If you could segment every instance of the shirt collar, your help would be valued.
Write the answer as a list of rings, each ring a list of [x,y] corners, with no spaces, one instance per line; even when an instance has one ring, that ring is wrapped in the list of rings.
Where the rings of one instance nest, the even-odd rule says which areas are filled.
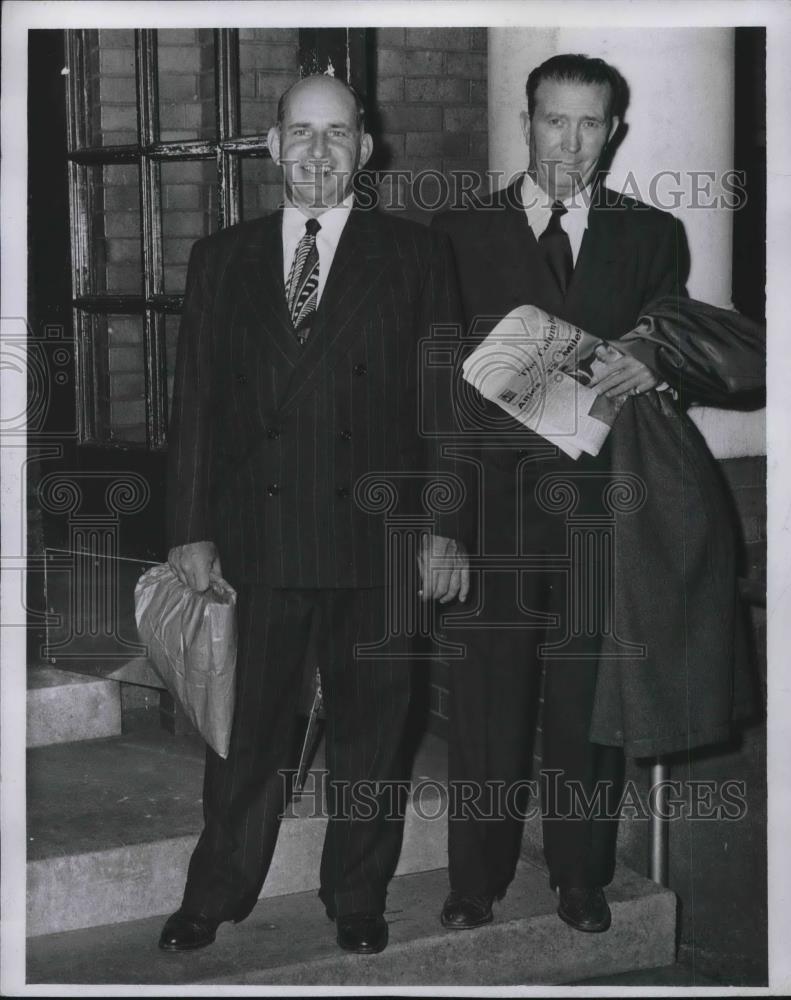
[[[353,204],[354,196],[351,192],[340,204],[322,213],[318,218],[321,227],[317,238],[324,238],[330,241],[333,245],[337,244]],[[283,238],[287,245],[294,238],[298,241],[304,233],[304,228],[308,218],[296,205],[288,201],[284,204],[283,213]]]
[[[526,213],[529,225],[536,235],[540,235],[546,227],[551,217],[551,208],[554,201],[533,179],[529,174],[525,173],[523,177],[521,192],[522,203]],[[591,189],[589,185],[583,192],[577,192],[561,202],[567,209],[568,217],[564,216],[564,220],[567,224],[573,220],[575,227],[581,231],[587,228],[588,217],[591,197]]]

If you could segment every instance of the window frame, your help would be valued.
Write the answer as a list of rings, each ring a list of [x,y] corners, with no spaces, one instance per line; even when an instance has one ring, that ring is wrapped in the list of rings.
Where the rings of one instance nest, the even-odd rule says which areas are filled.
[[[79,443],[114,448],[159,451],[165,449],[168,411],[165,336],[165,315],[181,313],[184,296],[166,293],[163,252],[161,163],[165,162],[215,160],[217,168],[219,230],[239,221],[241,213],[241,158],[270,155],[265,136],[240,136],[239,29],[214,29],[215,117],[218,138],[161,142],[160,133],[156,29],[134,29],[137,108],[137,143],[122,145],[89,144],[90,105],[87,58],[90,29],[66,31],[67,107],[67,153],[69,185],[72,280],[72,303],[76,350],[76,385]],[[138,166],[143,294],[96,293],[91,250],[91,221],[94,215],[94,189],[89,170],[108,165],[133,165]],[[146,442],[113,441],[109,436],[107,376],[110,367],[92,333],[92,315],[142,315]]]
[[[216,140],[160,141],[157,29],[134,29],[137,109],[137,143],[124,145],[99,145],[88,143],[91,112],[87,55],[92,29],[69,29],[65,33],[68,172],[77,423],[78,444],[121,450],[161,452],[165,451],[168,407],[165,330],[165,316],[182,312],[184,295],[166,293],[163,251],[161,166],[162,162],[215,160],[217,173],[217,230],[240,222],[242,207],[242,159],[270,156],[266,136],[241,136],[239,28],[213,28]],[[94,210],[90,168],[124,164],[138,167],[143,294],[94,293],[90,231]],[[97,344],[92,332],[92,316],[142,315],[146,441],[141,443],[110,438],[109,356],[107,343]],[[368,28],[299,28],[298,61],[300,76],[325,72],[347,79],[364,99],[368,80]]]

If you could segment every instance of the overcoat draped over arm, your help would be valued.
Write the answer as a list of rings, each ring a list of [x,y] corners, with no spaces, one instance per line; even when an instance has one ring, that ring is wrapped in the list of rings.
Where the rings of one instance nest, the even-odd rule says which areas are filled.
[[[720,469],[685,408],[691,402],[732,407],[739,394],[760,388],[765,383],[765,331],[741,315],[686,298],[665,297],[648,307],[637,328],[613,344],[643,360],[676,391],[653,391],[627,399],[609,436],[615,490],[621,473],[624,491],[637,490],[636,510],[616,514],[614,573],[614,633],[603,640],[590,737],[594,742],[622,746],[628,755],[638,757],[664,754],[727,740],[732,720],[747,717],[753,710],[753,691],[749,670],[745,627],[737,588],[735,517]],[[643,647],[639,654],[623,657],[624,642]]]

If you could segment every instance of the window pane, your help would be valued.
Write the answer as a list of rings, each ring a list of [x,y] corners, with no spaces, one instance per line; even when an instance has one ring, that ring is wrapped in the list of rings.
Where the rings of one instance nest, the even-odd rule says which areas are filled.
[[[268,156],[264,158],[258,157],[247,157],[241,160],[242,199],[242,219],[247,220],[267,214],[280,206],[283,202],[283,188],[280,169]]]
[[[89,278],[88,294],[115,293],[142,293],[141,234],[139,200],[139,168],[135,165],[109,165],[92,166],[88,170],[89,199],[92,203],[89,218],[91,272]]]
[[[146,443],[143,329],[143,317],[138,315],[107,315],[82,313],[93,356],[93,369],[95,373],[95,394],[94,403],[96,436],[101,441]]]
[[[110,439],[118,441],[146,442],[145,416],[145,393],[143,335],[143,318],[139,316],[108,316],[106,317],[109,349]]]
[[[86,32],[86,58],[88,107],[87,142],[89,146],[102,145],[137,144],[137,114],[134,31],[114,29]]]
[[[180,294],[184,292],[187,265],[191,248],[195,240],[214,231],[217,226],[217,176],[216,161],[212,160],[163,162],[161,168],[163,253],[165,269],[165,290],[167,294]]]
[[[281,94],[299,79],[298,44],[298,29],[239,29],[239,42],[241,111],[241,131],[243,135],[265,135],[276,119],[277,102]]]
[[[214,68],[215,64],[214,34],[212,29],[160,29],[157,33],[158,49],[160,136],[161,141],[176,141],[200,139],[216,139],[215,82]]]

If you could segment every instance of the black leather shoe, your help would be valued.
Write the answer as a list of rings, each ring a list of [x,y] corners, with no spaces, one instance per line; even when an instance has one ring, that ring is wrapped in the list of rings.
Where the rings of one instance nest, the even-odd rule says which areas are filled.
[[[159,939],[159,948],[170,952],[194,950],[204,947],[214,942],[219,922],[208,918],[188,914],[179,910],[168,918]]]
[[[388,942],[388,926],[383,916],[379,914],[371,914],[362,913],[336,917],[337,929],[337,943],[342,949],[359,954],[375,954],[384,950]]]
[[[492,921],[493,917],[492,908],[493,898],[488,896],[465,895],[459,892],[451,891],[444,903],[441,915],[441,923],[446,928],[459,930],[476,928]],[[505,893],[500,893],[496,898],[500,900]]]
[[[595,888],[560,888],[559,893],[560,900],[557,912],[560,918],[569,925],[580,931],[594,933],[607,931],[611,924],[611,913],[603,891],[599,886]]]

